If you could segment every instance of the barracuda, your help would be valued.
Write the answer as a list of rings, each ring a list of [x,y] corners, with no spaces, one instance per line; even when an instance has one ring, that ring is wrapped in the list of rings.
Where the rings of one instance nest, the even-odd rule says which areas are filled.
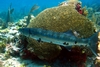
[[[24,35],[28,37],[30,37],[40,42],[44,42],[51,43],[62,46],[66,47],[76,45],[82,46],[80,45],[86,46],[86,45],[91,47],[94,48],[95,52],[96,50],[96,44],[98,40],[97,41],[98,32],[94,34],[90,37],[88,38],[84,38],[86,39],[76,37],[74,33],[72,31],[62,32],[56,32],[49,30],[47,30],[39,28],[23,28],[19,29],[19,31],[20,32]],[[95,55],[97,54],[93,51],[94,50],[90,48]]]

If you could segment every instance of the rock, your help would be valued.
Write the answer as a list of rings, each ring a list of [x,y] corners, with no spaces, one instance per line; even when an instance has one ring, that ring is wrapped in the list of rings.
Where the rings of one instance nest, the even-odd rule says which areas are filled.
[[[7,29],[2,29],[1,28],[0,33],[8,33],[9,31],[9,29],[5,28]]]
[[[16,30],[11,30],[10,29],[9,34],[13,35],[17,34],[18,31]]]
[[[29,45],[28,46],[29,48],[27,49],[32,49],[29,51],[34,51],[35,55],[37,55],[39,59],[44,59],[50,61],[52,60],[59,55],[61,50],[62,50],[61,47],[53,44],[47,43],[42,42],[40,43],[32,39],[29,39],[29,43],[28,41]]]
[[[0,42],[0,53],[4,52],[5,50],[6,44],[4,42]]]
[[[3,66],[6,67],[20,67],[20,65],[21,65],[19,61],[16,60],[16,58],[11,58],[9,59],[5,61],[4,60]]]
[[[22,27],[26,27],[27,26],[27,22],[28,16],[23,17],[25,18],[19,20],[16,24],[17,26]],[[31,17],[33,19],[29,20],[31,21],[35,18],[32,14]]]
[[[94,32],[93,33],[94,28],[92,22],[90,21],[84,16],[80,14],[71,6],[59,6],[57,7],[49,8],[43,11],[34,18],[34,20],[29,23],[28,27],[31,28],[41,28],[54,31],[59,32],[64,32],[70,30],[74,31],[78,31],[79,35],[80,33],[80,38],[86,38],[91,36]],[[40,59],[52,60],[53,59],[58,56],[61,50],[61,47],[57,45],[55,45],[48,43],[40,42],[40,43],[35,40],[34,40],[30,38],[27,39],[29,43],[28,47],[31,48],[35,49],[33,51],[37,54]]]

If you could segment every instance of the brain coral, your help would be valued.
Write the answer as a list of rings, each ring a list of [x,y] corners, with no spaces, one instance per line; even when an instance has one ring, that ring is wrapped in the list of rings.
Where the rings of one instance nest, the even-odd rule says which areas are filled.
[[[55,7],[46,9],[36,16],[36,17],[33,21],[32,20],[28,26],[30,28],[36,27],[37,28],[41,28],[54,31],[59,32],[64,32],[68,30],[78,31],[78,32],[80,35],[80,37],[86,38],[90,36],[94,33],[93,30],[94,30],[92,22],[87,19],[86,17],[78,13],[73,7],[69,6],[59,6]],[[31,44],[35,44],[32,46],[34,49],[34,51],[37,55],[47,59],[49,58],[53,58],[57,56],[60,52],[61,48],[57,46],[52,45],[47,43],[38,43],[37,41],[37,43],[33,40],[32,39],[28,39],[28,40],[30,43]],[[49,48],[49,52],[48,50]],[[42,46],[39,46],[40,45]]]

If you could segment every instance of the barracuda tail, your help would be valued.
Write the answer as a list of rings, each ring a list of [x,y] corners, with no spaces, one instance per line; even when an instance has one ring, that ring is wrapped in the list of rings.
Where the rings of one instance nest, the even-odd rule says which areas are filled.
[[[99,56],[97,54],[97,49],[98,37],[98,32],[97,32],[91,36],[88,41],[90,50],[92,51],[95,56]]]

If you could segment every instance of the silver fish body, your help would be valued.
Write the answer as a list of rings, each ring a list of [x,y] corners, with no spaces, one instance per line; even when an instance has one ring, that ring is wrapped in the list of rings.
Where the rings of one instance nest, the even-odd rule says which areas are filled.
[[[91,37],[83,39],[81,38],[76,37],[72,31],[64,32],[57,32],[49,30],[47,30],[39,28],[21,28],[20,27],[19,32],[22,32],[20,33],[26,36],[34,39],[40,42],[44,42],[51,43],[62,46],[67,47],[69,47],[75,45],[82,46],[80,45],[87,46],[88,46],[95,56],[97,56],[96,51],[97,46],[96,46],[98,39],[98,32],[92,35]]]
[[[47,30],[39,28],[22,28],[18,30],[20,31],[18,32],[20,32],[24,35],[28,37],[30,37],[36,40],[42,39],[41,40],[41,41],[55,44],[65,46],[72,46],[76,44],[75,42],[77,42],[77,45],[88,45],[89,43],[89,38],[84,39],[78,38],[75,36],[74,37],[74,33],[73,35],[71,31],[71,33],[67,33],[66,31],[66,33],[60,32],[56,32],[49,30]],[[69,45],[66,45],[67,44]]]

